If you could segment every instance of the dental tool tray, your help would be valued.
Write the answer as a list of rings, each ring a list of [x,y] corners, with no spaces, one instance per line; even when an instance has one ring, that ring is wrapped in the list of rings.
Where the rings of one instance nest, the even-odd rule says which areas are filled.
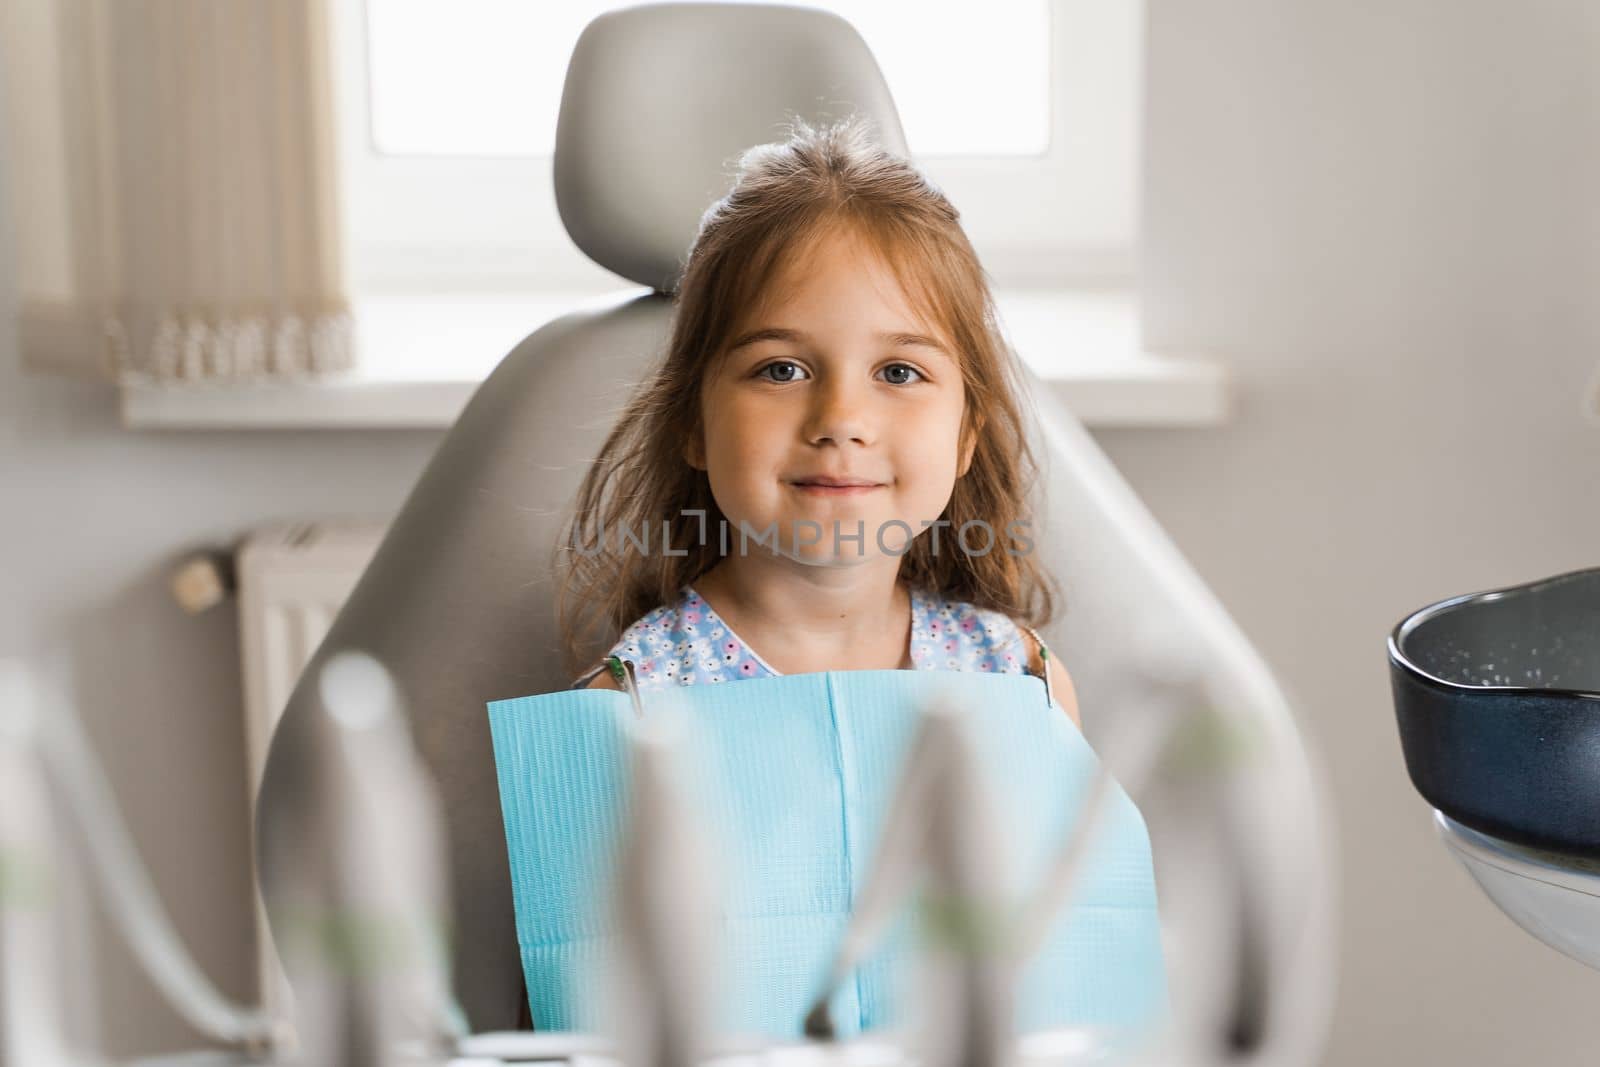
[[[1497,590],[1459,596],[1424,607],[1403,619],[1390,634],[1388,645],[1392,691],[1407,770],[1415,787],[1439,811],[1469,828],[1513,843],[1593,859],[1600,858],[1600,567],[1596,567]]]

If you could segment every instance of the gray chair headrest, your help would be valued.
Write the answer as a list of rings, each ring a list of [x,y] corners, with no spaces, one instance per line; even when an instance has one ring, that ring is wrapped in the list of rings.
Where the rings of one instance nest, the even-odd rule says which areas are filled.
[[[732,187],[740,155],[752,146],[786,139],[785,122],[798,115],[816,124],[861,113],[872,122],[872,138],[892,153],[909,156],[898,114],[874,57],[856,30],[845,19],[818,9],[777,4],[713,3],[657,3],[616,10],[595,18],[580,35],[568,68],[557,125],[554,164],[555,195],[561,219],[576,245],[598,264],[634,282],[673,293],[704,212]]]

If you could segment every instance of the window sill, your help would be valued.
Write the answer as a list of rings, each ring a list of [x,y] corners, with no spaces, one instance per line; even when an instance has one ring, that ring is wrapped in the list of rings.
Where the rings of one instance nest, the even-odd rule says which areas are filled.
[[[366,299],[355,310],[364,366],[346,377],[305,384],[249,384],[223,383],[128,384],[121,387],[122,422],[126,427],[164,429],[449,428],[498,360],[540,325],[596,299],[595,294],[555,292],[533,296],[503,295]],[[1221,425],[1229,419],[1228,383],[1223,366],[1209,359],[1152,355],[1140,348],[1136,302],[1129,291],[1011,290],[995,293],[1003,326],[1022,359],[1088,427],[1190,427]],[[615,300],[617,292],[597,299]]]

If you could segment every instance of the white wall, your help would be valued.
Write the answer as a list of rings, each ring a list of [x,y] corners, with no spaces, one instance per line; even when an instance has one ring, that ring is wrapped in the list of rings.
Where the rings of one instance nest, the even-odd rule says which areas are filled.
[[[1237,421],[1216,431],[1099,431],[1097,437],[1304,705],[1307,730],[1322,749],[1337,792],[1345,867],[1344,974],[1329,1063],[1574,1064],[1591,1062],[1600,976],[1537,943],[1494,909],[1433,838],[1426,807],[1405,776],[1387,683],[1384,636],[1406,611],[1443,597],[1600,563],[1600,428],[1580,421],[1577,396],[1600,351],[1589,294],[1596,291],[1592,75],[1597,39],[1579,0],[1210,0],[1150,0],[1145,272],[1149,339],[1159,347],[1204,349],[1229,361],[1239,382]],[[258,523],[304,516],[392,514],[440,438],[433,433],[129,433],[118,428],[109,390],[19,376],[10,328],[0,331],[0,651],[43,662],[59,649],[80,694],[82,712],[160,890],[203,966],[236,998],[252,994],[239,671],[231,606],[188,619],[165,593],[166,573],[190,548],[227,543]],[[97,1017],[106,1050],[119,1057],[196,1045],[98,917],[93,932],[102,968],[81,1013]],[[0,321],[10,324],[16,279],[8,240],[0,257]]]
[[[1144,271],[1148,339],[1158,347],[1212,351],[1227,360],[1239,380],[1239,418],[1221,431],[1096,435],[1274,667],[1304,702],[1305,722],[1331,770],[1342,826],[1344,922],[1342,986],[1328,1064],[1576,1064],[1594,1062],[1600,975],[1540,944],[1499,913],[1439,843],[1404,768],[1386,675],[1386,633],[1410,610],[1445,597],[1600,564],[1600,427],[1580,420],[1579,394],[1599,358],[1596,73],[1600,41],[1585,0],[1209,0],[1150,0]]]

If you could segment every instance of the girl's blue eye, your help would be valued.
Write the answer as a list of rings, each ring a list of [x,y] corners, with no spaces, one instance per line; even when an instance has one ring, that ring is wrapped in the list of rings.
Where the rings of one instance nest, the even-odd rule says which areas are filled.
[[[759,376],[764,376],[769,371],[775,368],[782,367],[786,367],[795,370],[800,370],[799,365],[791,361],[783,360],[779,360],[767,365],[757,372]],[[768,377],[768,381],[773,381],[784,383],[796,380],[794,377],[786,377],[776,378]]]
[[[907,370],[921,378],[921,373],[914,367],[908,364],[902,363],[895,363],[884,369],[886,373],[891,373],[898,370]],[[891,384],[910,384],[902,379],[891,379]]]

